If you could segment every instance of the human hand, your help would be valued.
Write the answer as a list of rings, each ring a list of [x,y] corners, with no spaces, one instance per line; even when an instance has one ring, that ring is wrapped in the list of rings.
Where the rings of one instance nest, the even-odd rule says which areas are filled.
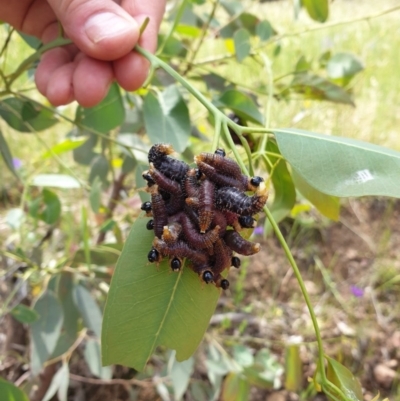
[[[123,89],[130,91],[138,89],[144,82],[148,74],[149,62],[131,49],[139,42],[140,46],[152,52],[156,50],[158,29],[165,9],[166,0],[122,0],[115,2],[111,0],[18,0],[18,6],[12,1],[0,0],[0,19],[9,23],[17,29],[27,34],[36,36],[46,44],[58,36],[58,21],[60,22],[66,34],[75,44],[47,51],[42,57],[36,72],[35,79],[38,90],[55,106],[67,104],[75,100],[84,107],[93,107],[105,97],[112,82],[116,80]],[[139,28],[148,16],[149,22],[139,40]]]

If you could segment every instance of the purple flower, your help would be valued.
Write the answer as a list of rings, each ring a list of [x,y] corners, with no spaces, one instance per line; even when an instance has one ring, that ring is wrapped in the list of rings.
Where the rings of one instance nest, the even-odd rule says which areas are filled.
[[[253,233],[255,234],[253,235],[263,235],[264,229],[262,226],[259,226],[255,228]]]
[[[22,161],[20,159],[13,157],[13,160],[12,160],[14,168],[17,170],[21,168],[22,166]]]
[[[364,294],[364,290],[361,288],[354,285],[351,286],[351,291],[354,296],[358,298],[362,297]]]

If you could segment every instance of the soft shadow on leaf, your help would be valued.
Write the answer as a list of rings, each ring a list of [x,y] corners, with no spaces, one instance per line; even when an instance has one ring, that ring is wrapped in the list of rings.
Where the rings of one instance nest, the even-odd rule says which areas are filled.
[[[120,364],[142,370],[158,345],[176,350],[176,360],[181,361],[190,357],[198,346],[207,328],[210,319],[215,309],[221,291],[214,287],[205,285],[186,265],[179,274],[171,272],[167,262],[161,263],[159,267],[149,263],[147,257],[154,236],[153,232],[146,229],[147,218],[139,217],[135,222],[129,235],[117,264],[112,280],[104,313],[102,336],[102,357],[104,365]]]
[[[318,210],[321,214],[337,222],[339,218],[340,208],[340,201],[338,197],[333,196],[325,194],[319,191],[306,182],[301,175],[294,169],[292,171],[292,177],[296,187],[304,197],[314,205]]]
[[[304,179],[310,185],[322,192],[334,196],[341,197],[375,195],[400,197],[400,182],[399,178],[400,164],[400,153],[390,149],[354,139],[318,134],[302,130],[289,128],[273,130],[281,153],[292,166]]]

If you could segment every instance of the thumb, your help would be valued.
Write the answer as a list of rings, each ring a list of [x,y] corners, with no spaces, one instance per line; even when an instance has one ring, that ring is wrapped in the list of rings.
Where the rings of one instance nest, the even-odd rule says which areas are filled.
[[[115,60],[129,53],[136,44],[139,36],[139,28],[137,22],[124,10],[117,4],[110,0],[47,0],[62,25],[67,36],[72,39],[79,49],[91,57],[103,60]]]

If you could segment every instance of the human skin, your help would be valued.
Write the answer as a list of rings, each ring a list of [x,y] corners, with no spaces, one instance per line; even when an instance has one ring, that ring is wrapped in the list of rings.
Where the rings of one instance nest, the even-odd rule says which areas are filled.
[[[137,43],[151,52],[155,51],[157,44],[157,36],[167,0],[0,0],[0,20],[4,21],[26,34],[35,36],[47,43],[55,39],[59,31],[59,22],[63,26],[65,35],[73,41],[73,45],[56,48],[47,52],[42,56],[35,75],[35,80],[38,90],[55,106],[67,104],[75,100],[84,107],[91,107],[97,104],[105,97],[112,82],[116,81],[124,89],[130,91],[138,89],[144,82],[148,74],[149,64],[145,58],[132,50]],[[149,22],[143,34],[139,35],[139,28],[148,16]]]

